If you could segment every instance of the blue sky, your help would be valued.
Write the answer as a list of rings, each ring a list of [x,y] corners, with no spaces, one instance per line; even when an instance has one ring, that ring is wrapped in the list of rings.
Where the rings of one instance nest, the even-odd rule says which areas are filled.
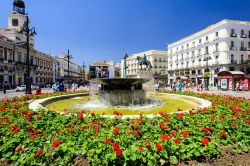
[[[126,53],[131,54],[152,49],[167,50],[167,44],[191,34],[223,19],[234,19],[250,21],[250,12],[249,8],[250,4],[250,0],[153,0],[45,0],[41,1],[35,0],[24,0],[26,4],[26,10],[29,14],[32,22],[32,26],[35,26],[38,34],[36,37],[36,47],[40,50],[49,53],[58,54],[64,52],[69,48],[74,58],[73,61],[79,64],[84,60],[87,65],[94,61],[113,60],[119,63]],[[12,0],[0,0],[0,27],[7,27],[7,15],[12,9]]]

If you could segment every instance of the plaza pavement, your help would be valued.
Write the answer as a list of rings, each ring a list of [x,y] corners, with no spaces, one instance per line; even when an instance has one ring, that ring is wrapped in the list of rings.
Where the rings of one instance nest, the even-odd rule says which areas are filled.
[[[250,91],[237,92],[235,91],[225,91],[219,90],[215,87],[210,87],[210,90],[208,91],[204,91],[201,93],[211,93],[225,95],[229,95],[237,97],[243,97],[249,99],[250,99]],[[0,99],[6,98],[7,96],[7,98],[17,96],[22,96],[26,94],[23,92],[15,92],[14,90],[10,90],[5,94],[3,94],[3,91],[0,91]],[[43,93],[52,92],[52,91],[51,87],[50,89],[42,89],[42,91]],[[188,90],[190,90],[196,92],[197,92],[197,89],[195,88],[191,89]],[[35,94],[35,91],[32,91],[33,94]],[[186,90],[187,90],[187,89],[183,89]]]

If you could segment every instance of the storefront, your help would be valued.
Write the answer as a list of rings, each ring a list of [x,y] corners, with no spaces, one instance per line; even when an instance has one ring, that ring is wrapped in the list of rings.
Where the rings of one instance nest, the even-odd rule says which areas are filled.
[[[250,86],[249,87],[250,79],[250,78],[245,75],[246,74],[240,71],[222,71],[218,73],[218,85],[219,89],[224,90],[241,90],[248,91]],[[238,88],[237,86],[238,84]]]

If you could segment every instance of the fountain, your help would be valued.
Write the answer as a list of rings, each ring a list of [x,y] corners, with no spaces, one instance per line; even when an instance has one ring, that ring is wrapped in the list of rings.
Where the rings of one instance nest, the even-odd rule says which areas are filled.
[[[146,98],[146,93],[143,88],[142,84],[149,81],[148,79],[136,78],[127,78],[129,79],[121,78],[114,78],[112,79],[100,79],[97,81],[101,84],[101,88],[99,91],[99,97],[101,102],[104,103],[108,105],[117,106],[140,106],[145,104],[149,104],[153,102],[154,101]]]

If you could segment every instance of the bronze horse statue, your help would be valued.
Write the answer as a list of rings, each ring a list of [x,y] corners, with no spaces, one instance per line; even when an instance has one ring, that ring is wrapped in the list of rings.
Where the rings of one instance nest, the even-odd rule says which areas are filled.
[[[148,60],[147,59],[145,55],[144,56],[143,58],[139,56],[137,56],[138,64],[141,68],[142,71],[142,66],[144,65],[147,67],[145,69],[151,68],[150,69],[152,68],[151,62]]]

